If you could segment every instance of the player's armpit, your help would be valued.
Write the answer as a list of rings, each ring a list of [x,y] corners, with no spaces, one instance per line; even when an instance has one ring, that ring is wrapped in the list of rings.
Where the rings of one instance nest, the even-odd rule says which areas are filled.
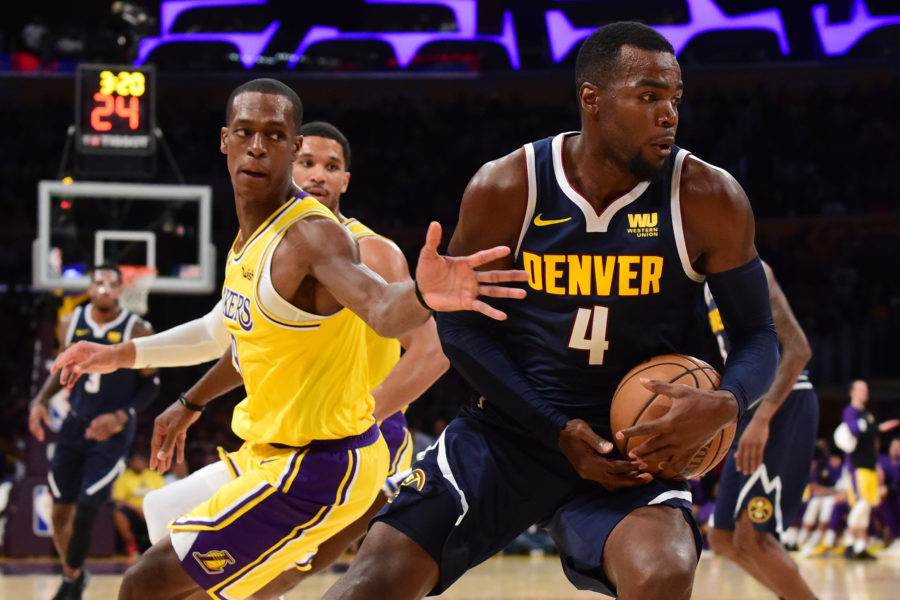
[[[496,246],[506,246],[515,251],[522,228],[527,205],[528,190],[524,152],[520,149],[506,156],[483,165],[469,182],[462,197],[458,222],[448,247],[448,254],[459,256]],[[485,264],[484,268],[510,268],[514,258],[511,254],[495,262]]]

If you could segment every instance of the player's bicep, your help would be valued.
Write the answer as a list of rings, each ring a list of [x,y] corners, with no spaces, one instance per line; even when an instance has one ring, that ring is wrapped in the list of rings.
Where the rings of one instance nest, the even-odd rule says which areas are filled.
[[[689,254],[700,271],[707,274],[724,272],[745,265],[757,256],[754,240],[755,236],[755,220],[749,200],[743,189],[730,173],[691,157],[685,161],[682,179],[681,196],[682,214]]]
[[[304,242],[307,267],[310,275],[318,281],[334,298],[338,303],[355,313],[368,322],[371,313],[384,293],[387,285],[384,279],[365,265],[361,259],[358,245],[347,229],[337,223],[323,220],[317,222],[307,230]]]

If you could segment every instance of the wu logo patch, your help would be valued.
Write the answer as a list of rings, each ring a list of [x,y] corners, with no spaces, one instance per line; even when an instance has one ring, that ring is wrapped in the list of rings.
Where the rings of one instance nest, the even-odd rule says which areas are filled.
[[[627,215],[629,227],[626,232],[634,234],[638,237],[658,237],[658,213],[654,212],[652,213],[636,213]]]
[[[207,574],[214,575],[223,573],[226,566],[235,564],[235,560],[227,550],[213,550],[206,553],[195,552],[191,553],[194,558]]]
[[[763,496],[759,496],[752,499],[748,502],[747,513],[750,520],[755,523],[763,523],[769,520],[773,514],[773,507],[771,501],[767,498]]]
[[[242,264],[241,266],[242,272],[242,276],[246,279],[250,281],[252,281],[254,277],[254,271],[252,270],[246,269]]]
[[[110,343],[114,344],[118,343],[122,341],[122,333],[117,331],[111,331],[107,333],[107,338]]]
[[[412,471],[402,483],[401,486],[407,486],[414,487],[418,491],[422,491],[425,484],[426,477],[424,471],[418,468]]]

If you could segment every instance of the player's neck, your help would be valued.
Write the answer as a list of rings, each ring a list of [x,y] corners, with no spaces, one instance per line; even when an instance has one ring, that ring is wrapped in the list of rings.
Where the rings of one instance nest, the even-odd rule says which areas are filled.
[[[110,322],[116,319],[121,312],[121,308],[117,306],[109,308],[102,308],[97,306],[92,303],[90,312],[91,318],[95,323],[102,324]]]
[[[291,185],[285,193],[276,195],[264,200],[246,199],[235,194],[235,204],[240,230],[240,234],[237,244],[238,248],[242,247],[244,242],[274,213],[294,197],[294,189]]]
[[[598,214],[617,199],[631,191],[641,181],[617,162],[602,154],[596,146],[590,144],[583,134],[564,140],[562,155],[563,170],[570,184],[591,204]]]

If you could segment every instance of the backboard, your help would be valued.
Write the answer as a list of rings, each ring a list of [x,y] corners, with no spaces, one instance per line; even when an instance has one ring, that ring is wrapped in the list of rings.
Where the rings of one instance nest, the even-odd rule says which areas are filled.
[[[208,186],[171,185],[165,184],[93,182],[40,181],[38,188],[38,238],[33,242],[32,255],[33,285],[39,289],[85,290],[89,283],[87,272],[92,266],[103,263],[145,265],[156,268],[158,272],[150,292],[205,294],[214,290],[216,280],[215,249],[211,241],[212,191]]]

